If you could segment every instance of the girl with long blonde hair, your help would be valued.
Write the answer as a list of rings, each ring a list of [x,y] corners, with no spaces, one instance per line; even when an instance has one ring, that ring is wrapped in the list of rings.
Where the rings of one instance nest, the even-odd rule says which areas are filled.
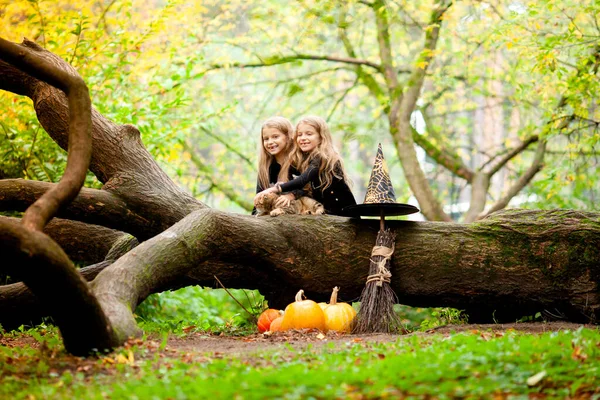
[[[283,167],[281,173],[287,176],[292,168],[300,172],[300,176],[284,183],[279,183],[273,187],[262,191],[259,195],[269,192],[288,192],[295,190],[302,189],[306,184],[310,183],[313,198],[323,204],[327,214],[343,215],[343,208],[347,206],[357,204],[349,187],[349,181],[343,167],[342,159],[334,146],[330,131],[326,121],[317,116],[305,116],[297,123],[295,137],[296,145],[289,158]]]
[[[287,162],[290,154],[295,149],[294,134],[294,128],[291,122],[286,118],[279,116],[275,116],[265,120],[261,127],[261,141],[259,153],[258,173],[256,193],[259,193],[279,182],[287,182],[290,178],[289,174],[294,171]],[[293,200],[295,197],[294,193],[290,193],[283,196],[283,201]],[[289,165],[283,170],[282,165],[285,164]],[[251,214],[256,214],[255,208]]]

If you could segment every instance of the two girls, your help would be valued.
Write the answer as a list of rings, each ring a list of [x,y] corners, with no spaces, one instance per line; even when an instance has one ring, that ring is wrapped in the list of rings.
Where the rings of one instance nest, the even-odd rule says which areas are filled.
[[[341,158],[334,147],[329,129],[326,123],[321,117],[309,116],[301,119],[296,127],[295,147],[293,141],[288,159],[284,162],[279,173],[275,186],[268,188],[262,185],[263,190],[256,195],[260,196],[272,191],[285,194],[278,200],[284,204],[296,197],[289,192],[302,190],[306,184],[310,184],[313,198],[323,204],[326,214],[343,215],[342,209],[347,206],[357,204],[348,185],[349,181],[344,170]],[[269,151],[265,138],[264,127],[263,130],[263,147]],[[299,171],[300,175],[293,179],[289,180],[290,177]],[[259,165],[259,183],[261,172],[261,165]]]

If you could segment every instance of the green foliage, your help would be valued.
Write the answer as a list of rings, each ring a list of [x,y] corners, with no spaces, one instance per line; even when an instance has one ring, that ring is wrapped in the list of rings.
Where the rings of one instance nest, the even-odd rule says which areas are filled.
[[[420,327],[422,330],[426,330],[441,326],[448,325],[455,325],[466,324],[468,321],[468,316],[461,311],[456,309],[450,308],[439,308],[431,310],[431,317],[426,319],[421,322]]]
[[[6,8],[0,34],[16,41],[28,36],[74,65],[90,86],[94,107],[118,124],[131,123],[140,130],[144,144],[172,178],[209,206],[243,212],[243,200],[253,198],[260,122],[272,115],[284,115],[295,121],[304,113],[326,116],[353,182],[357,200],[363,197],[377,143],[383,143],[391,175],[400,203],[411,199],[385,113],[389,103],[382,76],[372,68],[337,62],[294,58],[294,54],[347,57],[352,50],[355,58],[380,63],[374,15],[366,2],[324,2],[302,1],[298,4],[270,0],[259,3],[231,1],[186,2],[174,0],[149,4],[140,0],[120,0],[104,4],[88,1],[52,3],[20,0]],[[438,154],[451,155],[474,170],[506,153],[525,138],[535,134],[549,140],[544,168],[513,204],[520,207],[597,209],[597,158],[599,135],[595,96],[599,88],[593,55],[599,32],[595,19],[599,9],[596,1],[543,1],[524,4],[502,1],[493,6],[477,1],[455,2],[446,15],[413,122],[416,130]],[[0,104],[0,176],[56,181],[64,168],[65,156],[38,125],[30,101],[4,92]],[[420,51],[433,3],[387,2],[394,62],[401,86],[406,84]],[[429,182],[441,203],[448,206],[469,201],[468,185],[437,164],[437,159],[418,154]],[[491,201],[498,199],[530,167],[535,144],[514,159],[489,191]],[[269,67],[237,69],[234,64],[262,64]],[[90,175],[85,185],[99,187],[99,183]],[[342,28],[349,41],[342,41]]]
[[[176,291],[153,294],[138,306],[136,313],[142,328],[146,331],[174,332],[176,333],[187,332],[194,330],[212,330],[223,329],[243,331],[248,328],[254,328],[257,316],[263,311],[264,297],[257,291],[229,289],[230,294],[253,315],[248,314],[245,310],[222,289],[203,288],[196,286],[190,286]]]
[[[597,392],[597,369],[600,364],[599,330],[581,328],[574,331],[547,332],[539,335],[523,334],[516,332],[469,331],[450,335],[413,335],[400,337],[394,342],[353,342],[350,337],[344,342],[295,348],[288,346],[266,352],[253,353],[242,356],[216,354],[211,352],[203,354],[167,352],[163,344],[148,346],[141,343],[128,346],[111,355],[77,364],[55,351],[56,330],[34,339],[46,344],[37,348],[30,346],[8,347],[0,346],[0,397],[19,399],[30,398],[77,399],[187,398],[356,398],[404,397],[471,398],[512,397],[589,398]],[[31,336],[16,334],[26,340]],[[104,373],[89,374],[90,370]]]

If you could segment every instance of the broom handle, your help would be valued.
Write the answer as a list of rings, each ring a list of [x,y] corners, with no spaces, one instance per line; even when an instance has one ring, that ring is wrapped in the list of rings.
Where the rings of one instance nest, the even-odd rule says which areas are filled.
[[[380,230],[383,232],[385,229],[385,220],[384,211],[382,210],[380,210]]]

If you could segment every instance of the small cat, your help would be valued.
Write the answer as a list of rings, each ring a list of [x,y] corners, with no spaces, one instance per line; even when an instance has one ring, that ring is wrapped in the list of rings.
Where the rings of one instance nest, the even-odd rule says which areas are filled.
[[[281,194],[275,193],[269,193],[262,196],[257,200],[255,204],[257,212],[257,216],[261,216],[269,214],[271,216],[278,216],[284,214],[316,215],[324,214],[324,206],[320,203],[312,198],[307,196],[303,196],[296,200],[292,200],[288,206],[275,208],[275,203]]]

